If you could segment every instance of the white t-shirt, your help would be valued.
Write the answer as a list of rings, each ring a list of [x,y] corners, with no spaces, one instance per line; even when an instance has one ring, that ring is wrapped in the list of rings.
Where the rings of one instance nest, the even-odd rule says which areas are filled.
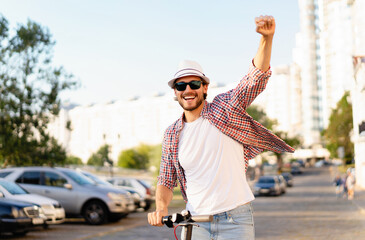
[[[188,200],[187,209],[194,215],[215,214],[233,209],[238,206],[252,201],[254,197],[246,179],[244,163],[243,147],[240,143],[225,135],[214,126],[210,124],[208,120],[201,117],[190,123],[185,123],[180,135],[178,155],[180,164],[184,170],[187,187],[186,191]]]

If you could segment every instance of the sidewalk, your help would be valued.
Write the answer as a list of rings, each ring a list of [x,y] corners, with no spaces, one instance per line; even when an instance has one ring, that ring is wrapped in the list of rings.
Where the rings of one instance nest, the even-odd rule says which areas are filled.
[[[359,188],[361,187],[356,186],[355,188],[355,192],[354,199],[350,201],[359,209],[360,213],[365,215],[365,189]]]
[[[360,213],[365,215],[365,189],[355,185],[355,190],[354,199],[352,200],[348,200],[350,201],[357,207],[360,212]],[[338,167],[334,166],[333,166],[329,168],[329,172],[332,178],[338,173]]]

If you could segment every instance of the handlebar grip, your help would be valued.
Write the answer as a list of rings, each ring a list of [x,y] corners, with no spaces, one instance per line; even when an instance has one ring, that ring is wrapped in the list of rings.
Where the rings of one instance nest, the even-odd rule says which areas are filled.
[[[212,222],[213,220],[213,215],[195,215],[197,216],[192,216],[191,219],[192,221],[197,222]]]
[[[166,216],[162,217],[161,222],[161,223],[166,225],[167,227],[172,228],[174,227],[173,223],[171,217],[172,219],[171,214],[170,216]]]

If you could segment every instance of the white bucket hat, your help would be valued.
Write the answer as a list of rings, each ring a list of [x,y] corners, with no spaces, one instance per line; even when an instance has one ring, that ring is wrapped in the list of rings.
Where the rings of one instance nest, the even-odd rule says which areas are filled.
[[[209,78],[204,75],[202,67],[197,63],[197,62],[189,60],[184,60],[179,63],[179,64],[176,72],[173,79],[171,79],[168,83],[168,85],[172,88],[174,88],[174,84],[177,79],[182,77],[189,76],[197,76],[203,79],[205,83],[209,84],[210,82]]]

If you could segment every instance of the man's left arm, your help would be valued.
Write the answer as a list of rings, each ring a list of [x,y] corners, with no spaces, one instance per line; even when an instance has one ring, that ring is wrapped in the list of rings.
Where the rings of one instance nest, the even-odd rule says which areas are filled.
[[[255,17],[256,31],[257,32],[262,35],[260,41],[258,50],[253,60],[250,68],[248,73],[241,81],[236,88],[229,92],[228,93],[229,104],[244,111],[252,102],[256,97],[259,94],[264,90],[269,77],[271,76],[270,66],[271,54],[273,38],[275,31],[275,19],[271,16],[261,16],[256,18]]]
[[[271,54],[272,48],[272,44],[275,31],[275,19],[271,16],[261,16],[256,18],[255,17],[256,28],[256,32],[262,35],[260,41],[259,47],[256,55],[253,61],[255,66],[262,71],[267,71],[270,67]]]

